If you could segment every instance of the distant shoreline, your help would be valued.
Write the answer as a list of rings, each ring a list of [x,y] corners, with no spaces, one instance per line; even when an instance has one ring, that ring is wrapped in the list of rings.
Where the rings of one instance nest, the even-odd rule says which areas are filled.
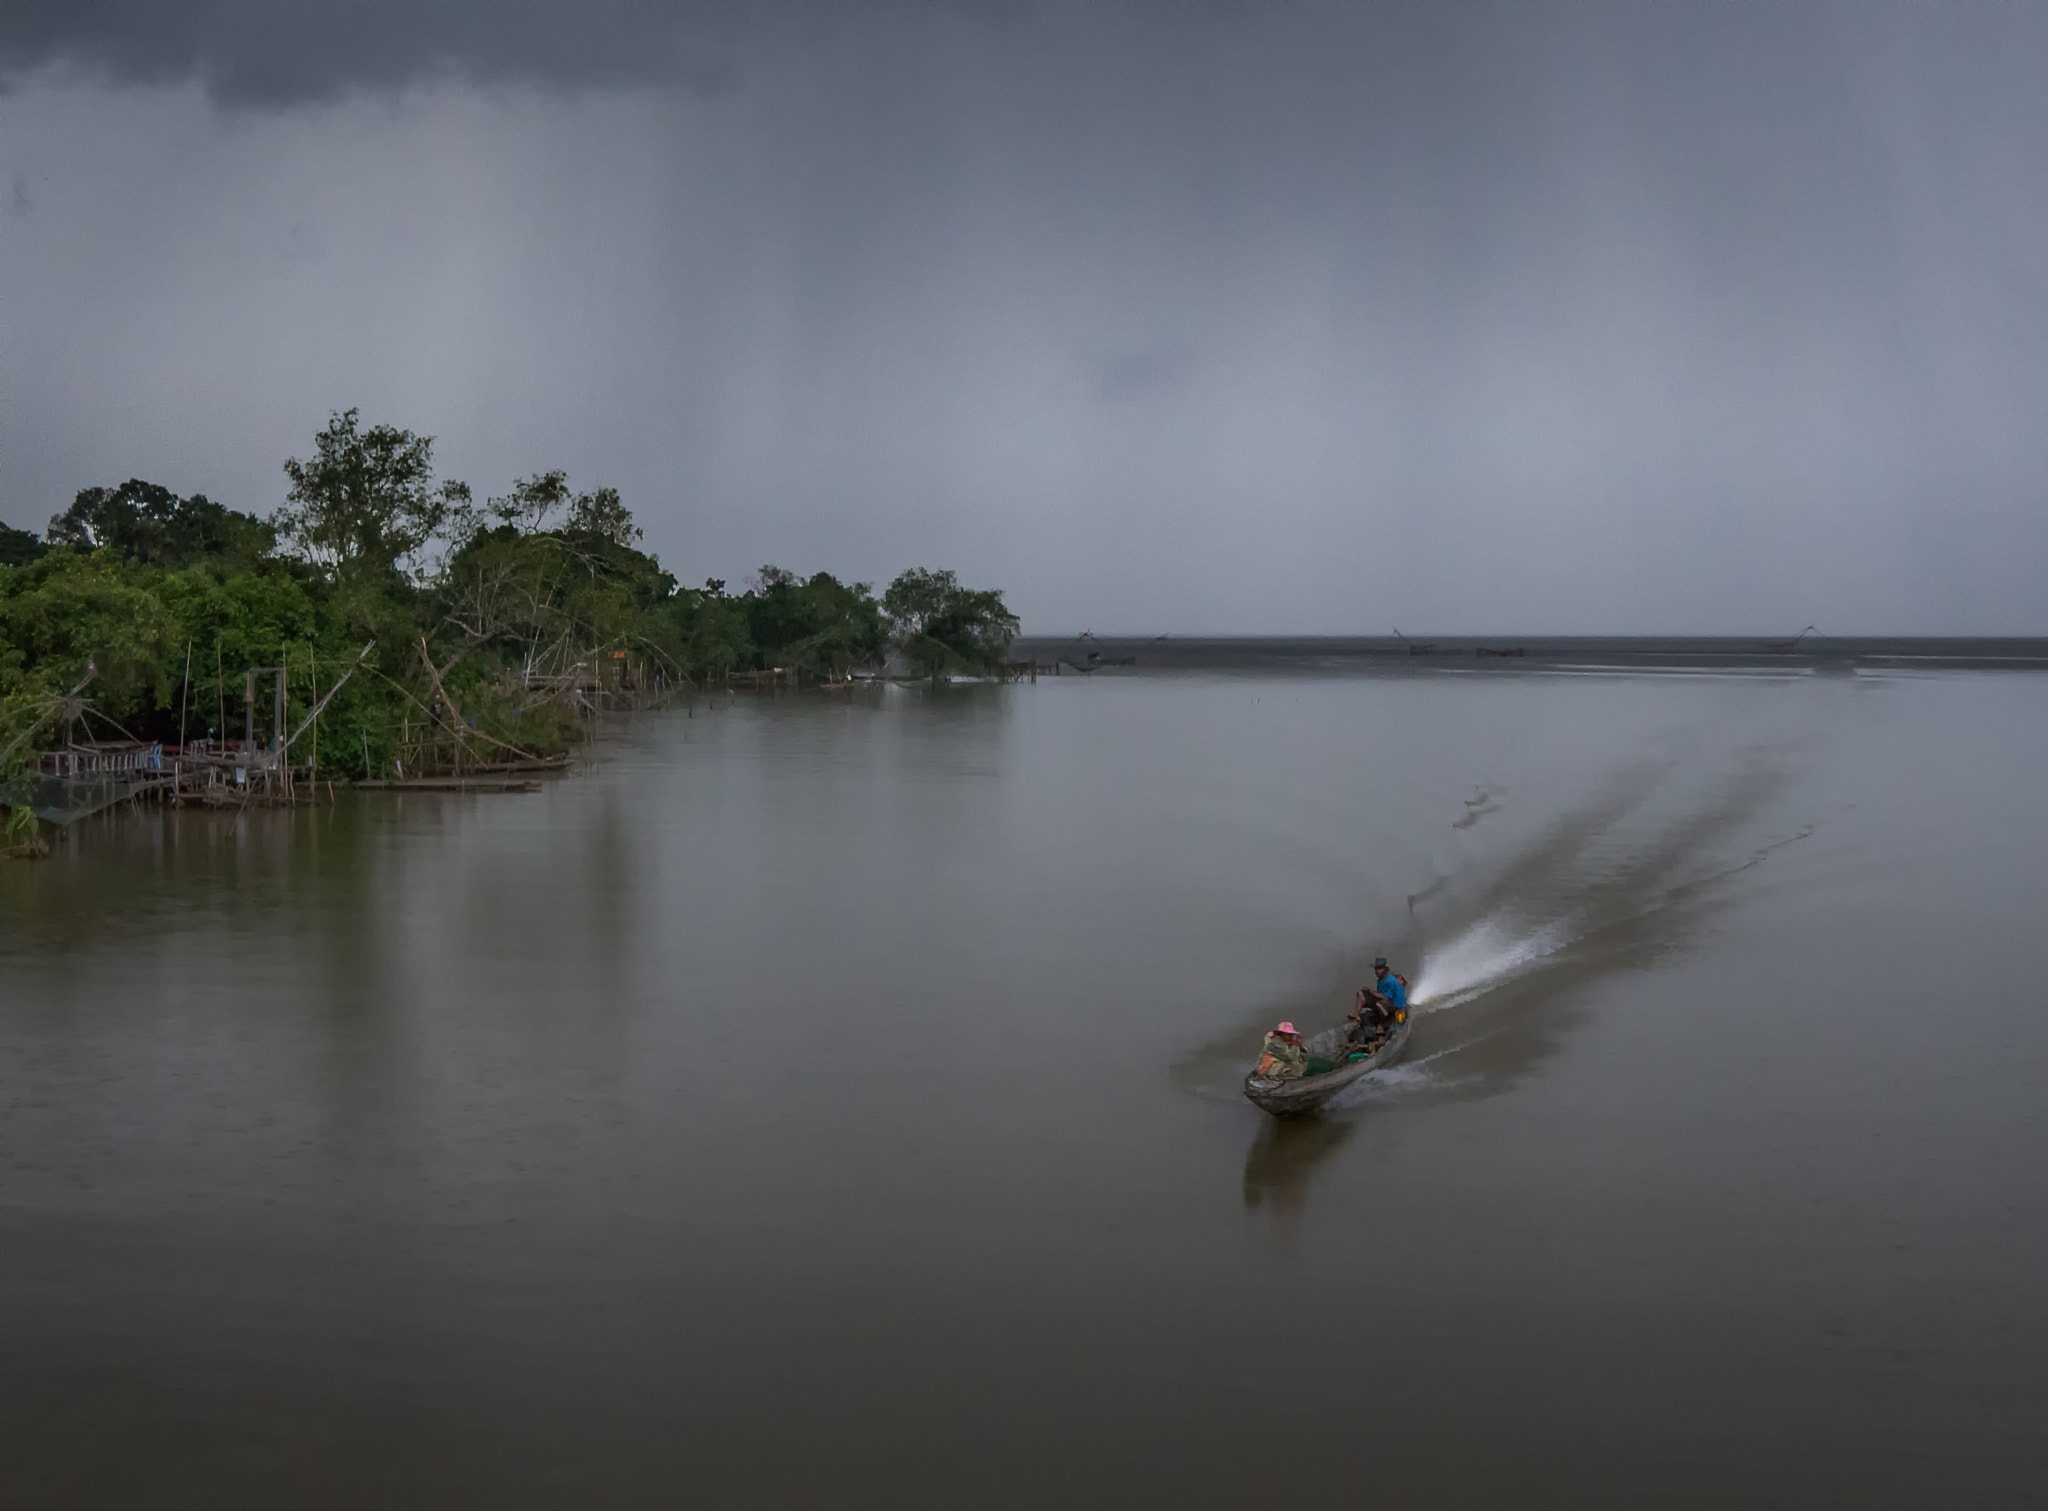
[[[1019,635],[1010,653],[1016,659],[1112,673],[1158,670],[1308,673],[1421,668],[1511,670],[1794,670],[1913,669],[2048,670],[2048,637],[1805,636],[1779,639],[1745,636],[1182,636],[1058,635]]]

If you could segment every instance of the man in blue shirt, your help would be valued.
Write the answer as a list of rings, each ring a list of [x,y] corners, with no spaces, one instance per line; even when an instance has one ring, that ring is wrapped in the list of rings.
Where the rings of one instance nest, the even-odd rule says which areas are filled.
[[[1386,957],[1375,957],[1373,964],[1375,979],[1374,993],[1385,1002],[1394,1023],[1405,1021],[1408,1005],[1406,982],[1390,971]]]
[[[1373,987],[1360,989],[1352,1012],[1347,1019],[1347,1040],[1355,1048],[1370,1052],[1388,1033],[1405,1020],[1407,1013],[1407,992],[1405,982],[1389,970],[1385,957],[1377,957],[1373,964],[1376,979]]]

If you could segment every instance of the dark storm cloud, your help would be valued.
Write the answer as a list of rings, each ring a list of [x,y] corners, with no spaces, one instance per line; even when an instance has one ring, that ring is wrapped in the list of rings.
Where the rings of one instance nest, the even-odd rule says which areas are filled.
[[[386,89],[435,78],[561,86],[670,85],[713,90],[732,82],[731,43],[741,11],[729,6],[646,0],[360,0],[342,5],[329,0],[13,0],[0,11],[0,75],[19,77],[49,67],[120,83],[173,84],[196,78],[225,104],[271,106],[327,100],[356,89]]]
[[[0,518],[37,526],[79,486],[141,475],[261,510],[278,501],[279,463],[336,407],[439,434],[445,468],[487,490],[546,466],[623,488],[664,558],[684,576],[739,579],[765,559],[880,578],[918,559],[1006,585],[1035,628],[1385,629],[2039,629],[2048,550],[2048,282],[2048,8],[1887,5],[936,3],[19,4],[0,10],[0,170],[18,187],[0,221]]]

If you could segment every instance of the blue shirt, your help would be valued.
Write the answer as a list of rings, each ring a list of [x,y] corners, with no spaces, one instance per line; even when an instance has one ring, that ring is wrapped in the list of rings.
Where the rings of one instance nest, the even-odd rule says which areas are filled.
[[[1375,989],[1389,1000],[1396,1009],[1405,1011],[1408,1004],[1406,989],[1393,973],[1389,972],[1377,978]]]

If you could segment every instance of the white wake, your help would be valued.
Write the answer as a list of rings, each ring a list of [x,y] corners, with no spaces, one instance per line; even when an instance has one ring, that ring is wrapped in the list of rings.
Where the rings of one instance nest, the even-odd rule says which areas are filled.
[[[1409,994],[1416,1011],[1437,1011],[1459,1005],[1530,969],[1570,941],[1570,932],[1562,923],[1552,924],[1529,934],[1513,935],[1493,920],[1482,920],[1426,956]]]

